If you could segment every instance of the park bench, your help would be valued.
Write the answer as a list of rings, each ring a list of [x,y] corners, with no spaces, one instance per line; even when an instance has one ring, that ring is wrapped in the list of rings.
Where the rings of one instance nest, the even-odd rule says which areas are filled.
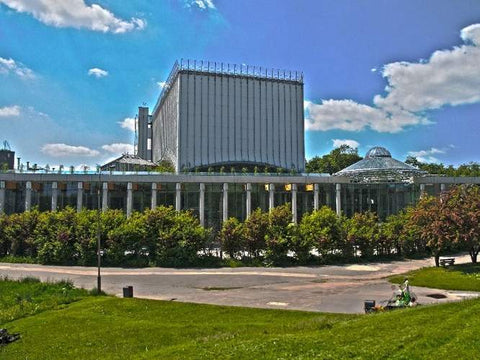
[[[444,258],[440,258],[439,261],[440,265],[444,267],[449,266],[450,266],[454,265],[455,261],[455,258],[451,257],[442,257]]]

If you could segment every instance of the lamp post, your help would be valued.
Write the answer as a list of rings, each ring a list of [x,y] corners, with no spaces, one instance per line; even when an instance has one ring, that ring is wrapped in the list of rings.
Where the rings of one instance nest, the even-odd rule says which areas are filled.
[[[97,290],[99,294],[101,291],[101,204],[100,206],[101,200],[101,171],[100,169],[98,173],[99,177],[99,184],[97,188],[97,271],[98,269],[97,278]]]

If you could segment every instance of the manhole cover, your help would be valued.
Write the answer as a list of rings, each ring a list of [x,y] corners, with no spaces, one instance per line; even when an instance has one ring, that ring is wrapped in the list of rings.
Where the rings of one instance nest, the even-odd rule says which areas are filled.
[[[443,294],[437,293],[433,293],[435,294],[427,294],[426,296],[431,298],[438,299],[443,299],[447,298],[447,296]]]

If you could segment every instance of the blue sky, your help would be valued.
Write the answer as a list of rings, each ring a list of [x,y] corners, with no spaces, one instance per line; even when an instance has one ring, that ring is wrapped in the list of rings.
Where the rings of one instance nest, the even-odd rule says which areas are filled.
[[[306,157],[323,155],[344,142],[358,147],[361,156],[374,145],[386,146],[401,161],[411,154],[425,161],[457,164],[480,160],[479,142],[480,100],[480,0],[401,0],[330,0],[157,0],[120,1],[108,0],[0,0],[0,141],[7,140],[23,161],[53,166],[78,166],[102,163],[132,149],[133,138],[132,123],[138,106],[144,103],[153,107],[175,59],[184,58],[256,65],[305,72]]]

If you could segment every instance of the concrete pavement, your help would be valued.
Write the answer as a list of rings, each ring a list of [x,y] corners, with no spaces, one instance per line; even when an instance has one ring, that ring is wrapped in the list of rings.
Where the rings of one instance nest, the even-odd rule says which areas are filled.
[[[143,298],[223,305],[344,313],[363,313],[363,300],[374,300],[378,303],[392,297],[392,285],[386,280],[387,276],[404,273],[411,270],[435,265],[432,259],[363,264],[358,264],[315,267],[269,268],[178,269],[158,268],[127,269],[123,268],[102,268],[102,289],[108,293],[121,296],[123,287],[129,285],[134,286],[134,296]],[[39,278],[43,281],[69,279],[77,286],[89,289],[96,286],[97,269],[93,267],[74,267],[0,263],[0,277],[19,278],[30,276]],[[469,292],[449,291],[412,287],[422,304],[436,303],[459,300],[479,295]],[[458,256],[455,263],[469,262],[469,256]],[[445,299],[435,299],[426,295],[437,294],[445,295]]]

